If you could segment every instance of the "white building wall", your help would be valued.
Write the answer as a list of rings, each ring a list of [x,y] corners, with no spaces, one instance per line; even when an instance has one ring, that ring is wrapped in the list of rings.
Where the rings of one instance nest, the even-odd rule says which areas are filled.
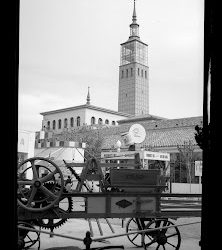
[[[35,132],[25,131],[19,130],[18,133],[17,151],[18,154],[22,154],[23,155],[23,159],[22,161],[27,159],[30,158],[34,157],[35,137]],[[32,180],[32,170],[30,169],[25,172],[27,178],[31,178]],[[29,165],[25,166],[27,167],[31,166]]]
[[[202,194],[202,185],[201,183],[197,184],[181,183],[171,183],[171,193],[186,193],[190,194],[188,193],[198,194]]]
[[[74,119],[74,127],[78,126],[77,125],[77,118],[79,115],[80,119],[80,126],[81,126],[86,122],[85,119],[85,114],[86,110],[84,109],[81,109],[77,110],[65,111],[52,114],[48,114],[43,116],[43,127],[47,128],[47,122],[50,121],[50,129],[52,129],[53,124],[53,120],[57,121],[56,122],[56,126],[55,131],[63,131],[64,127],[64,119],[67,118],[68,122],[68,129],[70,126],[70,118],[73,117]],[[58,122],[60,118],[61,120],[61,129],[58,129]]]
[[[117,120],[124,119],[125,117],[117,115],[104,112],[95,110],[87,109],[86,112],[86,121],[87,125],[91,125],[91,117],[95,117],[95,124],[98,124],[98,119],[101,118],[103,122],[101,123],[104,124],[105,124],[105,120],[108,119],[109,121],[109,125],[111,125],[113,120],[114,121],[115,121],[116,126],[117,124]]]
[[[35,137],[35,132],[33,132],[20,130],[18,131],[18,135],[17,152],[19,153],[23,153],[27,154],[26,159],[29,158],[34,157],[34,153]]]
[[[56,126],[54,131],[58,132],[62,132],[64,129],[64,119],[67,118],[68,122],[68,126],[66,127],[70,128],[71,127],[70,122],[70,118],[73,117],[74,119],[74,128],[77,127],[77,118],[79,115],[80,119],[80,126],[87,125],[91,125],[91,118],[95,116],[95,124],[98,124],[98,119],[101,118],[103,122],[101,123],[105,125],[105,120],[108,119],[111,126],[113,120],[117,126],[117,120],[123,119],[127,118],[125,116],[117,115],[103,111],[86,108],[82,108],[82,109],[63,111],[51,114],[47,114],[43,116],[43,120],[42,125],[44,130],[44,125],[46,129],[47,127],[47,122],[50,121],[50,130],[52,130],[53,126],[53,120],[57,121],[56,122]],[[60,118],[61,120],[61,129],[58,129],[58,122]]]

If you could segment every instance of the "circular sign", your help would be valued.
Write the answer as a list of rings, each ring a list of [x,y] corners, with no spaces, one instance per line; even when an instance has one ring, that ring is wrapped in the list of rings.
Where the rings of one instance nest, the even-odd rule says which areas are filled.
[[[145,128],[142,125],[138,124],[134,124],[130,127],[129,131],[129,135],[130,134],[135,144],[136,143],[141,143],[145,140],[146,134]]]

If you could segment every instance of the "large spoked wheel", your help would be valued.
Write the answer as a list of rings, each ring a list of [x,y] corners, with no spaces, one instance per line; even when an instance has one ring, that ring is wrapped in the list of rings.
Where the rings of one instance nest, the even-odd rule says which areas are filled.
[[[38,232],[34,232],[30,231],[27,229],[22,229],[18,228],[18,249],[27,249],[31,247],[37,243],[40,239],[40,233]],[[35,229],[34,226],[26,222],[20,222],[22,221],[18,222],[18,225],[21,226],[33,229]]]
[[[141,233],[137,233],[137,231],[142,230],[143,230],[150,224],[151,218],[132,218],[127,222],[126,227],[126,232],[129,233],[135,232],[135,234],[131,234],[127,235],[127,237],[132,244],[138,247],[142,247],[143,245],[143,236]],[[153,238],[148,235],[145,235],[144,240],[145,243],[149,243],[152,239]]]
[[[67,221],[67,218],[63,219],[37,219],[35,222],[35,224],[43,228],[50,229],[52,232],[54,228],[58,228],[59,227]],[[73,202],[72,197],[63,197],[65,198],[61,198],[58,209],[63,213],[68,213],[72,211],[73,206]],[[54,188],[53,183],[48,182],[46,186],[49,189]],[[60,187],[59,183],[58,185],[57,183],[56,188],[59,189]],[[68,192],[65,188],[63,191],[64,193],[68,193]],[[51,188],[49,187],[51,186]]]
[[[64,181],[62,173],[58,166],[53,162],[49,160],[42,157],[35,157],[27,159],[18,166],[17,199],[18,205],[30,211],[36,212],[48,210],[50,208],[58,204],[63,191]],[[61,179],[61,186],[59,189],[50,187],[48,190],[46,183],[51,182],[49,183],[53,183],[56,188],[56,176]]]
[[[173,226],[168,228],[149,232],[145,233],[148,238],[149,236],[150,242],[145,242],[145,245],[146,249],[150,246],[152,245],[152,247],[157,247],[154,249],[160,249],[158,250],[165,249],[172,249],[177,250],[180,248],[181,240],[181,236],[178,227],[176,227],[174,223],[168,220],[168,218],[163,218],[159,219],[155,219],[150,222],[147,226],[147,229],[161,228],[162,227]]]

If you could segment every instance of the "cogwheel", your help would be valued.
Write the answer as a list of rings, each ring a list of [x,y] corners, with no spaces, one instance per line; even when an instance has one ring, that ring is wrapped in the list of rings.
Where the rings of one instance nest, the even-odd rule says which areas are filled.
[[[50,229],[52,232],[54,228],[57,228],[64,224],[67,220],[67,218],[63,219],[37,219],[35,222],[35,224],[41,227],[46,229]],[[67,205],[68,203],[68,208],[63,210],[66,212],[71,212],[73,207],[73,201],[71,197],[66,197],[68,198],[63,198],[68,200]],[[61,188],[61,187],[57,182],[56,184],[52,182],[48,182],[43,185],[49,189],[49,190],[53,188]],[[64,188],[63,192],[66,193],[68,193],[68,191]],[[60,201],[61,203],[61,200]]]

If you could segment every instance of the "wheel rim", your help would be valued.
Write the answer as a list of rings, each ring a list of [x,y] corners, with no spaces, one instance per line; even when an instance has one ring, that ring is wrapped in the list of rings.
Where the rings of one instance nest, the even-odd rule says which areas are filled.
[[[18,205],[30,211],[44,211],[52,207],[57,203],[58,203],[62,194],[64,185],[64,181],[62,173],[58,166],[53,162],[47,159],[40,157],[35,157],[26,160],[18,166],[18,197],[17,202],[18,200]],[[57,189],[51,190],[48,189],[43,185],[49,181],[56,183],[55,178],[57,174],[61,179],[61,186],[60,190]],[[47,174],[42,177],[41,174],[42,170],[47,170]],[[29,171],[30,177],[24,178],[24,176]],[[26,167],[30,164],[31,166]],[[22,168],[25,167],[25,170]],[[35,163],[38,162],[38,164]]]
[[[22,239],[24,243],[24,245],[23,249],[27,249],[29,248],[38,242],[40,237],[40,233],[38,232],[34,232],[24,229],[20,229],[19,227],[18,231],[18,235],[20,240]],[[18,225],[30,228],[35,229],[34,226],[26,222],[18,222]]]
[[[181,236],[178,227],[174,226],[166,229],[162,229],[155,231],[150,232],[146,233],[148,234],[152,237],[152,241],[147,244],[146,242],[146,248],[152,245],[154,247],[156,247],[156,249],[166,249],[167,246],[167,249],[177,250],[180,248],[181,240]],[[162,227],[171,226],[175,225],[173,222],[163,218],[164,219],[156,219],[150,222],[147,226],[147,228],[152,229]]]
[[[126,228],[126,232],[129,233],[136,231],[142,230],[147,227],[148,224],[150,224],[151,218],[141,218],[139,219],[135,218],[131,218],[127,223]],[[142,247],[143,245],[143,235],[140,233],[134,233],[136,234],[131,234],[127,235],[127,237],[132,244],[138,247]],[[144,240],[145,244],[151,242],[149,241],[153,240],[149,235],[145,235],[144,238]]]

